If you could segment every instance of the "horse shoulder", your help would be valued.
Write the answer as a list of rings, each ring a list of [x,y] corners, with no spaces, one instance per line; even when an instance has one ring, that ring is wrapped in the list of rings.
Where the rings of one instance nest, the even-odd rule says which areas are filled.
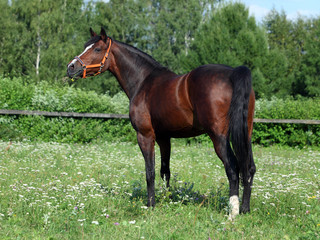
[[[129,114],[131,122],[133,127],[136,131],[141,133],[144,135],[149,134],[154,132],[153,130],[149,108],[145,98],[145,93],[141,92],[136,95],[131,99],[130,103]]]

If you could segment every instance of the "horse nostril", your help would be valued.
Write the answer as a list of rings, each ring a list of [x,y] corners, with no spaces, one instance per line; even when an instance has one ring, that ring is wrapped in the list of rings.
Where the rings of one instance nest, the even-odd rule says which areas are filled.
[[[74,70],[74,64],[73,63],[69,65],[69,69],[72,70]]]

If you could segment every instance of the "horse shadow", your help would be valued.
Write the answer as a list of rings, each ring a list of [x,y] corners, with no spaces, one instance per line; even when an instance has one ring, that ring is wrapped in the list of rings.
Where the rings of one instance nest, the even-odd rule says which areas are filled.
[[[165,183],[158,185],[155,190],[155,196],[157,204],[177,204],[190,205],[201,206],[209,208],[219,212],[225,211],[229,211],[229,189],[227,184],[222,183],[215,188],[210,190],[210,192],[203,193],[203,192],[194,189],[195,184],[192,182],[184,182],[178,179],[176,174],[172,180],[169,188],[165,186]],[[146,203],[148,198],[146,188],[141,181],[136,180],[132,183],[130,191],[130,202],[136,202],[140,200]]]

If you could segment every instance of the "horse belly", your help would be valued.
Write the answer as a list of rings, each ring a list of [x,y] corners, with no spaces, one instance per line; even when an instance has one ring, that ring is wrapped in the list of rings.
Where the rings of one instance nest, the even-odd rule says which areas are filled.
[[[189,97],[187,75],[183,75],[172,79],[162,82],[158,86],[150,91],[150,108],[152,123],[156,134],[167,135],[171,137],[189,137],[196,136],[204,132],[203,130],[194,114],[192,106]]]
[[[180,131],[176,131],[170,132],[166,135],[173,138],[186,138],[198,136],[205,133],[206,132],[202,129],[194,128],[190,128],[192,129],[183,129]]]
[[[190,137],[197,136],[205,132],[204,130],[196,120],[192,111],[188,110],[181,109],[177,108],[173,108],[165,113],[162,113],[160,117],[153,118],[153,126],[157,135],[165,135],[170,137],[179,138]]]

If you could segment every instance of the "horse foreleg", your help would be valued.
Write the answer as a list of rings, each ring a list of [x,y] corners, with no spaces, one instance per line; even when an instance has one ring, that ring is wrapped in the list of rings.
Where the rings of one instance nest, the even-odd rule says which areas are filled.
[[[160,148],[161,156],[161,167],[160,174],[162,179],[165,180],[166,180],[167,186],[168,187],[170,186],[170,182],[169,184],[170,178],[170,159],[171,147],[170,138],[161,138],[156,140]]]
[[[154,148],[155,142],[155,138],[153,134],[146,134],[142,135],[141,133],[138,133],[137,137],[138,143],[144,157],[145,162],[146,174],[147,187],[148,197],[148,201],[147,205],[148,207],[153,206],[154,208],[155,204],[155,153]]]

